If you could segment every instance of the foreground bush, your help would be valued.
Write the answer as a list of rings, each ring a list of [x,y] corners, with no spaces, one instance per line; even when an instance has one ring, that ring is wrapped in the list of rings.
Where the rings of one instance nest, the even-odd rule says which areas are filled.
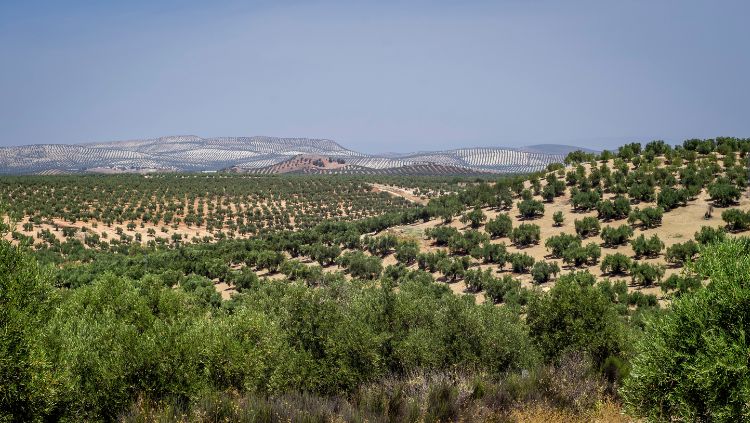
[[[40,337],[46,320],[46,314],[52,306],[54,297],[49,272],[39,266],[33,258],[24,250],[0,238],[0,421],[29,421],[41,413],[46,413],[51,405],[49,396],[53,394],[53,386],[54,376],[44,359],[45,353]],[[0,236],[4,234],[0,227]]]
[[[0,240],[0,297],[3,301],[0,340],[3,355],[0,363],[2,419],[10,421],[47,420],[113,420],[140,398],[158,403],[167,400],[185,404],[212,392],[252,392],[262,396],[304,391],[323,396],[352,393],[359,385],[393,374],[467,367],[494,375],[537,367],[537,355],[522,319],[508,307],[479,306],[469,299],[458,297],[425,272],[391,268],[378,284],[356,280],[346,281],[338,274],[327,275],[318,288],[283,280],[258,283],[254,277],[234,299],[216,304],[203,298],[204,287],[216,294],[203,276],[188,276],[175,287],[166,287],[164,277],[150,274],[134,279],[103,273],[84,286],[58,293],[51,288],[49,274],[24,252]]]
[[[661,315],[648,322],[644,336],[636,345],[636,353],[632,361],[632,370],[621,392],[629,411],[636,415],[659,421],[746,421],[748,416],[748,387],[750,383],[750,373],[747,368],[747,352],[750,348],[747,334],[750,328],[750,240],[743,238],[706,247],[695,266],[700,275],[710,278],[711,282],[707,287],[682,296],[673,302],[670,313]]]
[[[531,335],[541,351],[547,359],[556,360],[571,352],[582,351],[590,355],[599,366],[610,356],[623,356],[627,349],[626,333],[615,307],[603,293],[594,286],[594,277],[585,271],[562,275],[550,291],[538,298],[533,299],[529,305],[527,319]]]

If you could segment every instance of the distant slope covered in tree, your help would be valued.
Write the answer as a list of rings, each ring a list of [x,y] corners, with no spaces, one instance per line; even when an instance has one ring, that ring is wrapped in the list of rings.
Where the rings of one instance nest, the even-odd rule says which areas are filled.
[[[187,135],[138,140],[80,144],[45,144],[0,148],[0,174],[40,174],[93,172],[103,173],[170,171],[214,171],[230,168],[241,171],[268,169],[299,156],[316,156],[344,160],[350,168],[368,172],[401,174],[406,169],[417,169],[421,172],[436,169],[441,174],[453,172],[460,174],[483,173],[524,173],[542,170],[550,163],[562,161],[564,154],[575,147],[557,146],[563,148],[521,149],[497,147],[485,147],[398,154],[365,154],[350,150],[329,139],[257,137],[227,137],[209,138]]]

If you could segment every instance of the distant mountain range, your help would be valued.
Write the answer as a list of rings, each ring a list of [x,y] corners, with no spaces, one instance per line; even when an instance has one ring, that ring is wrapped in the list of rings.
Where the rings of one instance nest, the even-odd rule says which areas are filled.
[[[111,173],[170,171],[182,172],[199,171],[226,171],[257,173],[290,173],[395,174],[440,174],[523,173],[541,170],[553,162],[561,162],[566,153],[580,148],[560,145],[540,145],[521,148],[485,147],[398,154],[394,153],[366,154],[350,150],[331,140],[323,139],[265,137],[233,137],[203,138],[196,136],[171,136],[151,139],[81,144],[46,144],[0,148],[0,174],[15,174]]]

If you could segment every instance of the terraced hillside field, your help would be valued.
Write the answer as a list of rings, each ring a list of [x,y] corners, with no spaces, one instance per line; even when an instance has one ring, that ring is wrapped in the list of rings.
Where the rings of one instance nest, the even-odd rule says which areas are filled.
[[[489,178],[500,173],[450,165],[431,163],[420,163],[404,164],[397,167],[374,168],[347,163],[345,159],[310,155],[301,155],[280,163],[265,167],[249,169],[245,168],[233,167],[226,171],[233,173],[256,174],[263,175],[284,174],[348,175],[369,176],[455,176],[466,177],[473,176]],[[502,174],[513,173],[509,171]],[[518,167],[518,173],[522,173]]]
[[[383,267],[405,265],[407,269],[428,270],[434,279],[447,283],[455,293],[475,296],[478,302],[486,302],[488,294],[493,302],[504,303],[504,292],[492,284],[505,284],[505,290],[549,290],[560,275],[582,271],[599,280],[620,281],[632,304],[651,302],[665,304],[675,291],[689,290],[690,273],[684,273],[684,264],[695,258],[701,245],[716,237],[733,237],[750,229],[750,193],[747,189],[748,173],[745,155],[729,151],[702,155],[690,150],[662,155],[662,144],[650,144],[643,154],[631,161],[606,156],[600,161],[586,161],[595,155],[583,154],[572,159],[574,164],[538,174],[526,181],[510,186],[505,182],[461,189],[427,203],[427,197],[414,195],[418,188],[408,188],[408,180],[375,185],[377,189],[416,202],[426,204],[435,218],[394,227],[361,242],[366,253],[379,257]],[[398,258],[399,244],[412,245],[416,252],[412,262]],[[324,267],[325,272],[347,271],[345,266]],[[226,297],[233,292],[231,285],[222,285],[221,291]],[[316,262],[314,256],[302,261],[309,266]],[[379,252],[380,240],[390,246]],[[279,273],[266,275],[272,278],[284,278]],[[440,211],[448,203],[451,211]],[[469,192],[479,197],[472,201]]]

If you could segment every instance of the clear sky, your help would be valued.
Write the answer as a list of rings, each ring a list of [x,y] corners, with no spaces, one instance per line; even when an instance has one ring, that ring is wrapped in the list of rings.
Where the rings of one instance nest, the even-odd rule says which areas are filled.
[[[540,143],[562,143],[597,148],[613,147],[627,141],[669,140],[726,135],[750,137],[750,1],[356,1],[121,1],[69,0],[65,1],[1,0],[0,5],[0,145],[101,141],[185,134],[204,136],[242,136],[261,135],[329,138],[363,152],[405,151],[467,146],[519,146]]]

